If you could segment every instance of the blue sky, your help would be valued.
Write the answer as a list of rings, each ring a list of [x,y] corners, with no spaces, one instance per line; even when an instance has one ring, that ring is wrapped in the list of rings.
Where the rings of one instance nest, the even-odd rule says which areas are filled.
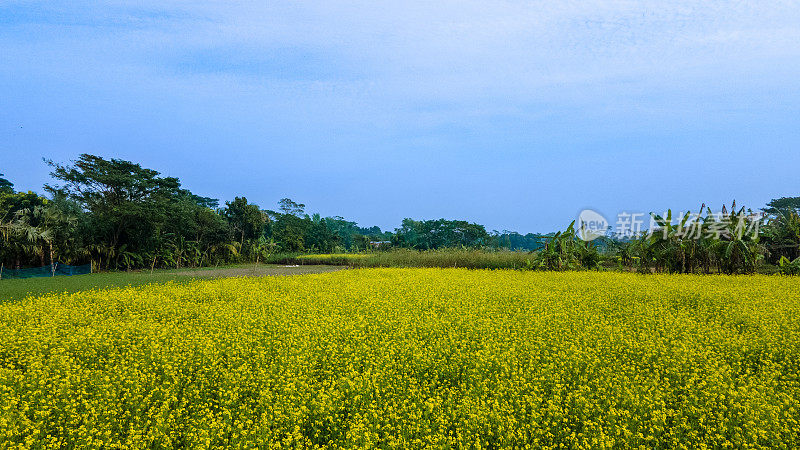
[[[757,209],[772,197],[800,195],[800,4],[795,2],[715,1],[545,1],[267,2],[207,1],[0,1],[0,170],[21,189],[39,190],[49,178],[42,156],[65,162],[84,152],[136,161],[182,180],[193,192],[226,200],[242,194],[267,209],[286,195],[325,215],[339,215],[392,230],[404,217],[468,219],[496,229],[542,232],[564,227],[588,206],[612,217],[620,211],[687,210],[705,202],[717,208],[733,199]]]

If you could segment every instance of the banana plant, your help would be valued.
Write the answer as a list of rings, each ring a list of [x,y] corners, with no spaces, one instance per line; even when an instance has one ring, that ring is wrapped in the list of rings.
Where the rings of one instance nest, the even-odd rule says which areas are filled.
[[[652,264],[655,271],[666,271],[672,273],[710,273],[714,270],[725,273],[752,273],[763,254],[763,247],[759,243],[758,236],[753,236],[743,233],[744,228],[751,229],[759,218],[750,212],[746,215],[744,206],[737,213],[734,200],[729,213],[724,205],[720,214],[715,214],[703,204],[698,215],[686,212],[678,223],[673,223],[672,211],[668,210],[665,216],[651,214],[656,228],[652,231],[639,252],[645,264]],[[702,215],[704,208],[706,213]]]
[[[724,230],[720,237],[713,243],[718,267],[721,272],[730,274],[737,273],[754,273],[764,253],[764,249],[760,242],[759,236],[745,233],[745,229],[751,229],[756,225],[752,222],[761,219],[749,211],[746,215],[744,206],[736,213],[734,201],[729,213],[724,206],[718,221],[711,223],[719,230]]]
[[[786,256],[782,256],[778,263],[780,273],[787,275],[800,275],[800,256],[792,261],[789,260]]]
[[[530,269],[549,270],[554,270],[558,271],[580,269],[578,268],[594,269],[600,266],[601,256],[595,246],[591,242],[579,241],[575,231],[575,221],[572,221],[566,230],[556,233],[545,240],[543,248],[536,252],[534,258],[526,263],[526,267]]]
[[[142,255],[139,255],[138,253],[127,251],[127,245],[123,244],[119,249],[118,254],[118,265],[123,267],[128,271],[135,267],[141,266],[144,261]]]

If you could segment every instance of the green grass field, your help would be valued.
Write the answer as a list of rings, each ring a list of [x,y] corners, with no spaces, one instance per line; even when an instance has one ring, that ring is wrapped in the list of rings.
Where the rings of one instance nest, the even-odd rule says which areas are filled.
[[[163,283],[173,281],[180,283],[187,282],[199,278],[211,278],[294,275],[303,274],[329,272],[342,269],[342,267],[326,265],[305,265],[297,267],[288,267],[280,265],[248,264],[213,268],[186,269],[146,271],[96,273],[88,275],[64,276],[50,278],[46,277],[23,279],[12,279],[0,280],[0,302],[21,299],[30,295],[41,295],[51,293],[70,293],[89,290],[114,287],[135,286]]]

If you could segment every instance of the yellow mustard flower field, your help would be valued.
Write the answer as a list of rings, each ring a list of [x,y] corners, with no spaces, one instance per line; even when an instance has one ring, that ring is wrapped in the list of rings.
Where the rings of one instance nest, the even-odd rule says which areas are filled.
[[[553,273],[451,269],[362,269],[307,276],[222,279],[36,297],[0,305],[0,448],[282,448],[287,447],[372,448],[687,448],[800,447],[800,282],[797,278],[762,276],[645,275],[591,272]]]

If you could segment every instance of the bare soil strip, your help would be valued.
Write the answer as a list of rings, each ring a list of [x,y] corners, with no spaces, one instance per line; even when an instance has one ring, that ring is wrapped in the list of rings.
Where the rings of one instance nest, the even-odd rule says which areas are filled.
[[[180,276],[205,277],[217,278],[220,277],[245,277],[268,276],[282,276],[321,273],[331,272],[346,269],[346,266],[318,265],[284,266],[276,265],[252,265],[245,267],[209,268],[205,269],[172,272],[173,275]]]

